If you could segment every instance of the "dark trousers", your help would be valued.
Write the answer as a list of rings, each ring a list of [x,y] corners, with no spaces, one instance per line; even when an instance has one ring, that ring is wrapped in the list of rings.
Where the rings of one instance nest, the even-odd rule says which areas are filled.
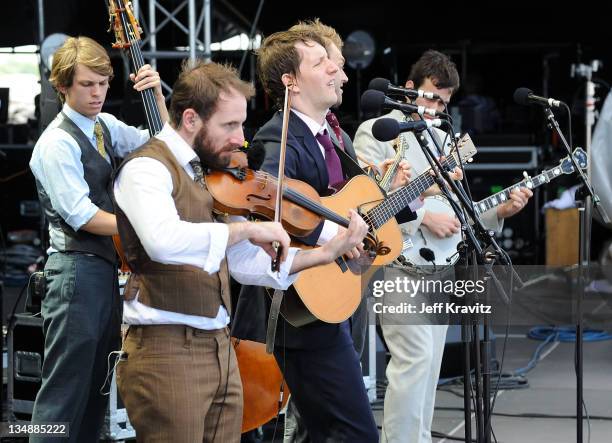
[[[357,354],[352,344],[342,344],[321,349],[292,349],[276,346],[274,353],[291,391],[291,398],[299,412],[311,442],[378,442],[378,432],[366,393]]]
[[[99,438],[108,397],[100,393],[108,369],[107,358],[110,352],[119,349],[120,342],[121,305],[119,297],[116,266],[99,257],[81,254],[54,253],[49,258],[45,267],[47,289],[42,305],[42,315],[45,340],[42,385],[36,398],[32,419],[33,424],[47,422],[68,422],[70,426],[70,439],[30,438],[30,442],[96,442]]]
[[[285,416],[284,443],[308,443],[311,441],[306,428],[302,420],[300,412],[291,397],[287,405]],[[351,335],[354,347],[360,361],[367,335],[368,318],[367,303],[367,298],[364,297],[356,311],[349,320]]]

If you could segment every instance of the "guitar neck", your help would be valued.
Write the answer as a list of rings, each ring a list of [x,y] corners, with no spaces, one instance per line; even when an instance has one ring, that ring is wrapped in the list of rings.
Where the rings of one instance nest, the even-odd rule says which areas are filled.
[[[153,136],[162,130],[163,124],[152,87],[147,89],[140,91],[150,135]],[[129,49],[130,57],[136,73],[145,63],[138,41],[132,41]]]
[[[557,167],[544,171],[540,174],[534,177],[527,178],[501,191],[475,203],[475,211],[479,214],[496,207],[504,203],[510,199],[511,192],[516,189],[525,188],[534,189],[546,183],[563,174],[561,168],[557,166]]]
[[[368,216],[372,222],[375,228],[379,228],[403,209],[411,202],[418,198],[426,190],[436,183],[433,177],[428,169],[407,185],[390,194],[387,199],[368,211]],[[448,169],[452,170],[458,165],[454,156],[449,156],[443,164]]]

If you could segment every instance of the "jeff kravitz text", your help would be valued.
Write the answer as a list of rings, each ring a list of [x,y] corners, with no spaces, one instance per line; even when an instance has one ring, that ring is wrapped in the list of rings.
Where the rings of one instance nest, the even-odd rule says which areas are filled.
[[[450,301],[453,297],[460,298],[467,296],[479,296],[485,292],[485,282],[481,280],[432,279],[395,276],[397,277],[390,279],[376,280],[372,282],[372,294],[376,300],[372,305],[373,313],[378,314],[438,314],[443,315],[466,314],[491,314],[491,305],[477,302],[466,304]],[[440,302],[440,298],[447,301]],[[418,299],[413,298],[419,294]]]

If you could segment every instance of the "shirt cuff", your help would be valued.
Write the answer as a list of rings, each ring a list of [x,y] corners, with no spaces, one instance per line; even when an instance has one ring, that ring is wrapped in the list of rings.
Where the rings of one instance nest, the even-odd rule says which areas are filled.
[[[279,272],[273,272],[269,266],[268,269],[268,276],[273,280],[274,284],[269,286],[276,289],[286,290],[290,286],[297,280],[299,273],[290,274],[291,267],[296,254],[301,249],[293,247],[289,249],[287,257],[285,261],[281,264]]]
[[[317,245],[323,245],[329,241],[338,234],[338,229],[339,225],[329,220],[325,220],[321,232],[317,241]]]
[[[422,223],[423,218],[425,214],[425,208],[421,208],[415,211],[417,216],[416,219],[402,225],[402,231],[411,236],[414,236]]]
[[[210,274],[218,272],[221,262],[225,258],[229,234],[229,227],[224,223],[211,223],[207,226],[209,237],[209,248],[207,256],[203,266],[203,270]]]
[[[66,223],[72,227],[76,231],[89,222],[96,214],[100,208],[92,203],[85,205],[85,203],[81,209],[81,207],[77,208],[78,212],[69,215],[66,219]]]
[[[423,207],[424,203],[424,200],[420,197],[417,198],[408,204],[409,208],[414,212]]]

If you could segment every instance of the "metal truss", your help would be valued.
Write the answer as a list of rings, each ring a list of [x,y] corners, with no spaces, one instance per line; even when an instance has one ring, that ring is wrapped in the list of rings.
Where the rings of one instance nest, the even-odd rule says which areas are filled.
[[[158,59],[172,59],[179,60],[187,58],[194,60],[198,57],[207,61],[211,61],[211,0],[185,0],[176,4],[175,9],[168,9],[160,0],[150,0],[143,2],[139,0],[132,0],[134,11],[144,32],[144,37],[141,43],[143,55],[156,70]],[[173,26],[187,36],[187,45],[184,50],[176,49],[158,49],[157,33],[166,26]],[[182,23],[177,17],[186,7],[187,11],[187,23]],[[162,86],[166,91],[171,92],[171,87],[162,81]],[[141,3],[146,3],[146,11],[141,7]],[[201,11],[197,15],[196,10]]]

